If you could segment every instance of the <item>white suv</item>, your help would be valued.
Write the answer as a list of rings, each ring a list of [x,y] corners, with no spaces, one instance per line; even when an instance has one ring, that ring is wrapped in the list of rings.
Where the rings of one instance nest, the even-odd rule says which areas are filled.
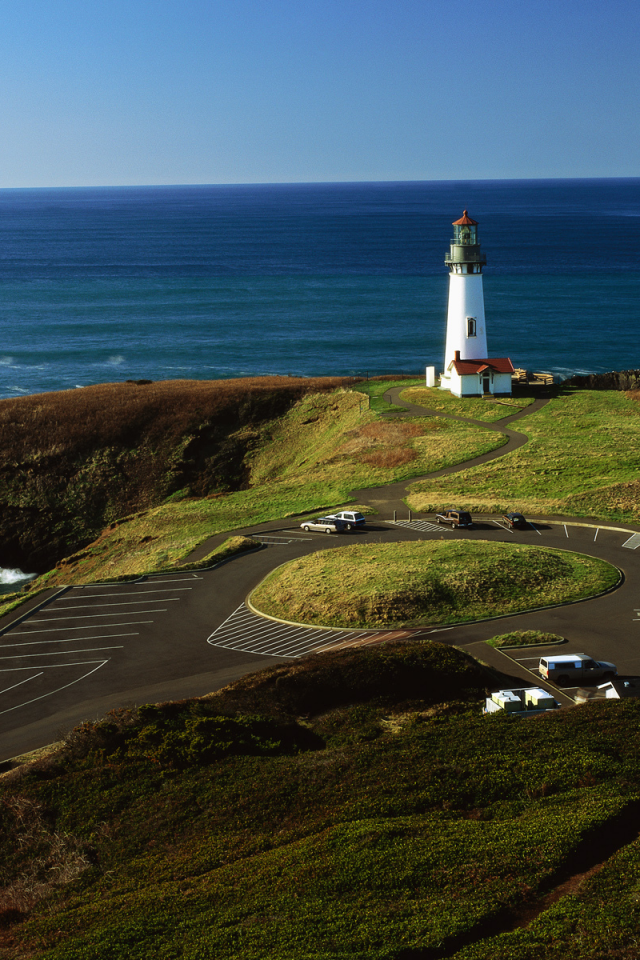
[[[348,530],[364,526],[366,522],[364,517],[360,512],[354,511],[342,511],[334,515],[330,515],[334,519],[345,521]]]

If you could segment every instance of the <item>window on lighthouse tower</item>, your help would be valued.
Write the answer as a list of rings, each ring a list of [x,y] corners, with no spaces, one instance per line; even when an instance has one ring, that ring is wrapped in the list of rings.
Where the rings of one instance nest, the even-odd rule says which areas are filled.
[[[477,336],[477,327],[476,318],[472,317],[467,317],[467,336],[468,338]]]

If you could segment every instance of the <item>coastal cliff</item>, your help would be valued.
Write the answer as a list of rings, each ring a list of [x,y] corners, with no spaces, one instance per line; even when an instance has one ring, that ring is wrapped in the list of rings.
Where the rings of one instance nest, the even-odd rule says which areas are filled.
[[[282,415],[306,393],[333,389],[347,382],[344,378],[261,377],[224,381],[180,381],[114,383],[0,401],[0,566],[18,567],[34,572],[44,571],[69,554],[93,541],[105,527],[128,515],[159,505],[172,497],[205,496],[243,489],[246,483],[245,457],[257,435],[250,428]]]

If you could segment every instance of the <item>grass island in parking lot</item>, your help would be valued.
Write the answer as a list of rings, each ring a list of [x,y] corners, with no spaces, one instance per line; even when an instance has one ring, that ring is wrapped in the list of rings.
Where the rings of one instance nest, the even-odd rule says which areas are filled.
[[[261,613],[300,623],[347,628],[391,628],[453,623],[489,618],[582,599],[610,589],[620,580],[619,570],[604,561],[561,549],[477,541],[428,541],[354,546],[316,552],[278,567],[252,592],[251,603]]]

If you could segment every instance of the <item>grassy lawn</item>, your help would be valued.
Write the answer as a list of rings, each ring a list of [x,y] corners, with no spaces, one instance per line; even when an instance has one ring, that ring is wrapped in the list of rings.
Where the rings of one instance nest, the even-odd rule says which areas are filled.
[[[297,622],[340,627],[394,627],[461,622],[505,615],[594,595],[618,583],[619,571],[602,560],[558,550],[479,541],[469,542],[431,541],[427,542],[377,545],[358,545],[318,552],[291,562],[273,571],[255,590],[250,598],[255,607],[266,614]]]
[[[640,852],[637,842],[621,850],[577,891],[544,911],[531,927],[488,938],[485,925],[495,919],[507,926],[516,910],[530,906],[581,863],[577,855],[615,832],[615,823],[639,795],[640,703],[632,700],[579,707],[530,722],[478,714],[486,684],[498,689],[505,679],[445,644],[413,642],[347,651],[276,666],[204,699],[111,714],[103,722],[83,725],[69,737],[63,752],[0,782],[0,865],[4,882],[0,905],[7,956],[37,956],[45,960],[145,960],[149,957],[240,960],[387,960],[420,955],[474,958],[580,960],[585,957],[632,957],[639,921]],[[464,936],[470,945],[456,952]]]
[[[439,509],[446,502],[457,502],[474,512],[502,512],[516,510],[532,515],[555,514],[604,518],[632,522],[640,520],[640,402],[621,392],[568,390],[517,426],[529,436],[529,443],[502,459],[443,478],[416,483],[406,501],[413,510],[428,512]]]
[[[401,395],[401,399],[444,413],[491,422],[499,420],[529,406],[537,398],[533,395],[495,399],[473,398],[457,398],[447,391],[421,386],[406,388]]]
[[[27,593],[17,592],[3,595],[0,599],[0,617],[16,609],[29,599],[31,599],[34,595],[35,591],[32,593]]]
[[[399,412],[406,410],[406,408],[398,405],[388,403],[384,398],[384,394],[389,390],[396,387],[408,387],[424,384],[423,378],[405,378],[398,380],[373,380],[360,383],[353,388],[359,392],[364,393],[370,398],[369,403],[369,408],[376,413]]]
[[[502,634],[489,639],[485,642],[496,648],[512,648],[524,646],[546,645],[566,642],[564,638],[559,635],[533,630],[517,630],[506,634]]]
[[[251,487],[245,490],[202,498],[171,499],[165,504],[112,524],[94,543],[58,564],[57,568],[34,583],[49,586],[136,575],[168,567],[181,561],[196,547],[214,534],[238,529],[267,521],[345,505],[352,489],[381,484],[430,472],[502,445],[507,438],[465,424],[431,420],[382,420],[361,405],[361,395],[350,391],[307,395],[284,416],[255,431],[246,467]]]

